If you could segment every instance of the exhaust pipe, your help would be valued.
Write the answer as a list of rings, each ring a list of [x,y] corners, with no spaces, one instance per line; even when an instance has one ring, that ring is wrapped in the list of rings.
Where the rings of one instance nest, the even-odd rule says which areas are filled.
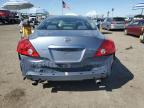
[[[95,83],[98,84],[98,85],[102,83],[102,80],[100,79],[95,79]]]
[[[38,79],[40,80],[35,80],[32,84],[32,85],[37,86],[39,82],[40,83],[45,82],[44,80]]]
[[[39,82],[40,84],[41,80],[35,80],[32,84],[33,86],[37,86],[38,84]]]

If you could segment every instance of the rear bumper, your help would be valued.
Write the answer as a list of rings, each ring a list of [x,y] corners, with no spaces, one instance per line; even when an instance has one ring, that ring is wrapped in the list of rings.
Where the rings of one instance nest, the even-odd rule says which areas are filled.
[[[60,71],[53,69],[46,67],[48,68],[42,68],[39,64],[38,67],[32,67],[33,62],[34,63],[42,64],[46,61],[40,60],[38,60],[23,56],[22,58],[21,56],[20,64],[23,76],[34,81],[37,80],[41,80],[46,81],[44,80],[51,81],[67,81],[80,80],[95,79],[104,78],[109,75],[110,75],[111,71],[111,67],[113,62],[113,56],[112,56],[107,57],[103,62],[102,60],[102,65],[100,66],[96,66],[91,69],[92,70],[86,71],[73,71],[73,70],[69,72],[65,71]],[[98,62],[100,62],[99,60]]]
[[[115,29],[125,29],[125,25],[123,25],[111,24],[110,29],[114,30]]]
[[[32,71],[27,72],[26,76],[28,79],[35,80],[41,80],[56,81],[66,81],[81,80],[92,79],[105,78],[107,75],[107,69],[105,67],[101,67],[103,68],[100,68],[96,70],[91,71],[75,72],[64,72],[50,71],[50,70],[45,73],[35,72],[30,72]]]

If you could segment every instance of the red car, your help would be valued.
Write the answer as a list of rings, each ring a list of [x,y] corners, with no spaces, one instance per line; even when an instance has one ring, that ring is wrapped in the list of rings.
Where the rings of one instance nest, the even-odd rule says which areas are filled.
[[[14,12],[12,12],[8,10],[0,10],[0,22],[5,23],[16,23],[17,21],[16,17],[16,13]]]
[[[127,35],[130,34],[128,35],[133,35],[138,36],[138,37],[144,33],[144,18],[143,20],[139,20],[133,21],[130,23],[128,25],[125,29],[125,34]]]

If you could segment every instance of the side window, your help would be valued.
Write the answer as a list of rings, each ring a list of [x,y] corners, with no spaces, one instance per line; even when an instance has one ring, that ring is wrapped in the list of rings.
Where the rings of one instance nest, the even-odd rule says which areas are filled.
[[[144,26],[144,21],[140,21],[139,24],[140,26]]]
[[[136,22],[134,22],[130,24],[134,26],[139,25],[139,21],[134,21]]]

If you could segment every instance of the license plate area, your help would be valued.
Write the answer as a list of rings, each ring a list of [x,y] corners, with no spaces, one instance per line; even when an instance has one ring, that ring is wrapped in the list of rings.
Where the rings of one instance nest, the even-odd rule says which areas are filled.
[[[69,63],[80,62],[81,61],[85,51],[85,49],[81,48],[54,48],[50,49],[50,51],[52,58],[53,59],[55,63]]]

